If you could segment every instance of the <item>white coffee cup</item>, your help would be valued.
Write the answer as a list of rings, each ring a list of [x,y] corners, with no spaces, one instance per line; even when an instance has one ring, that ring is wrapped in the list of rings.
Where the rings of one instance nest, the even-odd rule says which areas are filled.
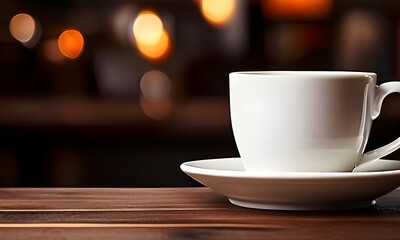
[[[259,71],[255,72],[236,72],[230,73],[230,103],[232,127],[237,146],[246,171],[258,172],[267,171],[351,171],[357,165],[387,155],[400,147],[400,138],[389,144],[374,151],[364,153],[373,120],[379,115],[383,98],[393,92],[400,92],[400,82],[388,82],[376,87],[376,74],[363,72],[307,71]]]

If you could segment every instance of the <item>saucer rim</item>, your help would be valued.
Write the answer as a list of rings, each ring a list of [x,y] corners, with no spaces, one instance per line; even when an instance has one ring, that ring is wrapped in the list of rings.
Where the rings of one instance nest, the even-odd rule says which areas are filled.
[[[372,171],[374,172],[287,172],[269,171],[253,173],[242,170],[216,169],[204,167],[197,167],[190,164],[201,163],[214,161],[239,161],[242,159],[239,157],[231,157],[229,158],[220,158],[197,160],[190,161],[182,163],[180,167],[182,171],[188,173],[206,175],[210,176],[243,178],[252,179],[317,179],[321,179],[356,178],[365,178],[376,177],[389,176],[400,175],[400,170]],[[387,159],[381,159],[384,160],[389,160]]]

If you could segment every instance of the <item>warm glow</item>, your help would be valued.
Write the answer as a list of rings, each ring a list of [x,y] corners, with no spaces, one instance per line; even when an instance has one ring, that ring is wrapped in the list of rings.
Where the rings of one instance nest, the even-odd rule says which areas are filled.
[[[161,20],[154,12],[150,11],[142,11],[137,17],[134,22],[133,27],[133,33],[135,38],[137,42],[148,45],[153,45],[159,42],[162,37],[164,29],[163,24]]]
[[[140,83],[141,95],[140,101],[140,105],[143,111],[149,118],[156,119],[161,119],[167,117],[170,113],[172,109],[172,102],[170,96],[171,86],[171,82],[167,74],[161,71],[153,70],[145,73],[142,78]]]
[[[156,102],[151,102],[141,97],[140,101],[140,105],[143,111],[149,118],[157,120],[160,119],[165,118],[171,113],[173,105],[171,100],[170,99],[166,99],[162,101]]]
[[[62,54],[69,58],[76,58],[82,53],[84,46],[84,39],[82,35],[79,31],[75,30],[65,30],[60,36],[58,40],[58,45],[60,50]]]
[[[46,40],[42,45],[42,49],[44,57],[48,60],[54,63],[61,63],[65,61],[65,56],[61,53],[59,48],[57,39],[48,39],[50,40]]]
[[[171,87],[171,83],[169,78],[165,73],[160,71],[153,70],[145,73],[142,78],[140,84],[140,88],[144,99],[148,101],[154,102],[161,101],[169,97]]]
[[[138,15],[133,24],[133,35],[135,40],[136,46],[141,54],[145,57],[151,60],[161,60],[167,56],[171,47],[171,42],[170,37],[164,28],[161,19],[157,15],[157,14],[151,11],[143,11]]]
[[[265,13],[267,17],[275,19],[286,18],[312,18],[319,19],[328,16],[331,10],[332,6],[332,0],[263,0],[263,8]]]
[[[169,54],[171,47],[171,42],[170,37],[166,31],[163,31],[161,37],[157,42],[153,43],[138,41],[136,43],[138,49],[143,56],[152,60],[159,60],[163,59]]]
[[[200,7],[202,15],[204,16],[207,21],[214,25],[218,26],[222,26],[226,24],[232,17],[235,11],[236,7],[236,0],[200,0]]]
[[[15,39],[23,43],[25,43],[31,40],[35,33],[36,25],[35,20],[30,15],[23,13],[14,16],[11,20],[9,26],[10,32]]]

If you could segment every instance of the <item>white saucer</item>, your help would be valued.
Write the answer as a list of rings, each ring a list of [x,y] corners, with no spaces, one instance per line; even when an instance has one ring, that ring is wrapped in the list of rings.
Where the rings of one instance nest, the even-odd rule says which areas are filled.
[[[396,188],[400,185],[400,170],[373,172],[266,172],[262,174],[252,174],[245,171],[240,158],[227,158],[223,159],[214,159],[186,162],[181,165],[181,170],[199,182],[210,188],[216,192],[227,196],[233,204],[244,207],[262,209],[289,210],[339,210],[363,208],[375,204],[375,199],[388,193]]]

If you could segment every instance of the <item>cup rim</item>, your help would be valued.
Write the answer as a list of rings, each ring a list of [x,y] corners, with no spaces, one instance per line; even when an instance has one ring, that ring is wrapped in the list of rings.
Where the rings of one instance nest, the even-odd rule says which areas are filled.
[[[373,72],[351,71],[281,71],[277,70],[279,71],[238,71],[232,72],[228,75],[237,75],[258,76],[288,76],[295,75],[300,76],[298,75],[305,76],[331,76],[335,77],[346,76],[376,76],[377,74]]]

